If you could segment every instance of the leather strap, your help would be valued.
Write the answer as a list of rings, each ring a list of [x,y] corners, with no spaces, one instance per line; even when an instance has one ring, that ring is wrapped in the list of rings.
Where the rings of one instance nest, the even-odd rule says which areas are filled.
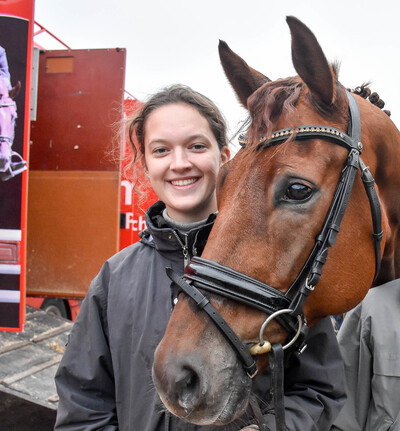
[[[318,138],[326,140],[331,140],[335,143],[346,148],[350,151],[352,149],[357,149],[360,151],[355,142],[352,138],[342,131],[333,127],[331,127],[320,125],[305,125],[295,128],[297,129],[288,128],[279,130],[274,132],[269,136],[265,136],[259,139],[259,143],[256,149],[260,149],[267,147],[279,145],[288,140],[292,135],[296,141],[306,140]],[[243,148],[248,142],[245,135],[240,135],[238,139]]]
[[[286,431],[285,415],[284,396],[284,372],[283,359],[284,355],[283,352],[282,345],[278,344],[273,344],[271,350],[269,353],[269,366],[271,370],[272,377],[271,386],[272,396],[275,412],[275,417],[276,431]]]
[[[351,151],[347,159],[347,161],[337,188],[337,193],[334,199],[333,212],[331,218],[328,218],[325,226],[321,234],[317,237],[317,241],[322,240],[320,251],[317,254],[309,276],[309,283],[315,286],[318,282],[322,273],[322,268],[326,261],[329,248],[335,244],[337,236],[339,232],[342,220],[348,205],[353,186],[358,168],[359,154],[355,151]]]
[[[257,372],[257,366],[256,362],[250,353],[248,347],[244,345],[240,339],[220,314],[211,304],[207,298],[196,288],[184,280],[173,271],[172,268],[166,268],[166,272],[169,278],[175,283],[191,298],[195,301],[197,305],[207,313],[240,357],[243,363],[245,369],[250,378],[253,378]]]
[[[381,208],[378,195],[376,189],[375,185],[375,181],[373,177],[368,168],[360,158],[360,166],[362,173],[362,178],[365,189],[369,199],[372,217],[373,225],[373,234],[375,250],[375,270],[374,283],[379,273],[381,264],[381,246],[380,244],[383,236],[382,223],[382,215]]]
[[[253,393],[250,398],[249,403],[253,412],[255,420],[256,420],[258,427],[259,431],[270,431],[269,427],[267,425],[264,417],[259,406],[257,399],[254,393]]]
[[[190,263],[186,268],[185,278],[190,281],[197,287],[258,309],[268,314],[273,314],[276,310],[288,308],[290,304],[290,300],[287,296],[276,289],[264,283],[263,283],[233,269],[209,260],[199,257],[193,257]],[[297,332],[297,320],[289,315],[284,315],[277,318],[278,322],[290,333]]]
[[[359,106],[356,100],[352,94],[348,91],[345,92],[348,98],[349,104],[349,110],[350,114],[349,116],[348,133],[352,139],[356,146],[360,151],[359,145],[357,144],[361,143],[361,118],[360,113]]]

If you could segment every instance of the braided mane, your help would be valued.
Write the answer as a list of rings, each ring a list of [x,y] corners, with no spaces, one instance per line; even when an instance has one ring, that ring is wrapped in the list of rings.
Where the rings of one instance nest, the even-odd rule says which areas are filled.
[[[383,110],[385,103],[379,96],[379,94],[375,92],[371,92],[370,88],[369,87],[370,83],[368,81],[367,83],[363,83],[361,86],[357,87],[353,90],[349,89],[347,90],[362,97],[368,100],[373,104],[384,111],[389,117],[391,116],[391,112],[388,110]]]

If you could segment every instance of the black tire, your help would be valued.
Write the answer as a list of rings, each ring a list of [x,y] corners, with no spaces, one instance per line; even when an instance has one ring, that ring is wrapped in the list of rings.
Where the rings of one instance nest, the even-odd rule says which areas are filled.
[[[42,304],[41,309],[45,311],[50,314],[51,314],[68,319],[68,312],[67,308],[63,299],[55,298],[46,298]]]

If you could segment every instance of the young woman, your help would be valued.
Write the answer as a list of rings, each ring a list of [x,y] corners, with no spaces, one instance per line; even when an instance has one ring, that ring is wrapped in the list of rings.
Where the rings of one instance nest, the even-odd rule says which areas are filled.
[[[215,218],[217,209],[215,190],[218,168],[229,159],[230,153],[227,144],[225,122],[217,107],[206,97],[184,86],[173,86],[153,96],[144,106],[130,126],[131,137],[134,132],[140,147],[134,148],[135,160],[142,156],[147,176],[160,201],[149,208],[146,214],[147,229],[142,232],[140,242],[128,247],[107,261],[92,283],[73,328],[67,348],[56,376],[57,389],[60,397],[56,430],[112,430],[135,431],[222,430],[212,426],[197,427],[170,415],[162,405],[152,383],[151,372],[154,352],[164,333],[177,293],[164,271],[167,266],[181,273],[192,256],[201,254]],[[343,402],[342,366],[333,330],[328,319],[311,332],[308,352],[293,361],[293,371],[287,371],[286,396],[288,424],[296,424],[288,429],[316,430],[328,428]],[[269,378],[266,374],[255,380],[255,389],[260,397],[266,399]],[[247,425],[245,418],[228,428],[237,431]],[[317,378],[315,365],[325,368]],[[318,349],[323,346],[324,354],[320,355]]]

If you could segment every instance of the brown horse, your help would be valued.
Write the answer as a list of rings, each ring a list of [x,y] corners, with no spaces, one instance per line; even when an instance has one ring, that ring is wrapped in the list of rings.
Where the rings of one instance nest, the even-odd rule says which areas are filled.
[[[360,170],[356,170],[353,188],[335,245],[319,259],[326,262],[318,286],[308,286],[312,291],[305,303],[303,312],[310,327],[324,316],[346,312],[361,301],[373,283],[379,284],[400,276],[400,134],[385,112],[359,96],[347,96],[345,88],[338,82],[336,67],[329,64],[313,33],[296,18],[287,17],[292,37],[292,59],[298,76],[272,81],[250,67],[224,43],[220,42],[220,56],[224,70],[240,101],[250,111],[251,121],[245,140],[247,145],[220,171],[218,193],[219,214],[201,258],[194,261],[187,271],[187,278],[194,281],[198,270],[205,281],[198,285],[214,292],[206,295],[214,307],[227,323],[244,344],[258,344],[259,330],[269,313],[257,306],[256,301],[237,301],[246,283],[257,289],[276,290],[278,303],[296,279],[305,285],[298,275],[309,269],[308,260],[321,236],[344,171],[348,171],[348,153],[357,152],[357,147],[349,150],[336,136],[347,134],[350,123],[358,120],[349,118],[349,99],[356,99],[361,119],[362,145],[357,143],[363,161],[377,182],[382,218],[382,232],[376,231],[371,204],[362,181]],[[251,379],[245,371],[238,356],[207,314],[200,310],[189,296],[181,294],[172,315],[164,337],[156,352],[153,373],[155,385],[166,407],[176,415],[196,424],[227,424],[242,414],[248,405],[251,389]],[[261,335],[271,343],[287,344],[288,328],[275,318]],[[305,139],[298,138],[302,125],[320,125]],[[268,355],[262,354],[256,357],[258,372],[268,366]],[[196,300],[196,292],[190,295],[203,307],[206,303],[204,299]],[[381,263],[379,273],[375,276],[377,255]],[[213,274],[217,271],[225,274],[215,281]],[[221,296],[214,293],[224,289],[225,285],[228,292]],[[369,171],[362,165],[363,176]],[[378,239],[374,246],[373,231]],[[326,136],[335,133],[334,140]],[[240,276],[244,277],[244,285],[239,280]],[[332,229],[339,230],[334,222]]]

